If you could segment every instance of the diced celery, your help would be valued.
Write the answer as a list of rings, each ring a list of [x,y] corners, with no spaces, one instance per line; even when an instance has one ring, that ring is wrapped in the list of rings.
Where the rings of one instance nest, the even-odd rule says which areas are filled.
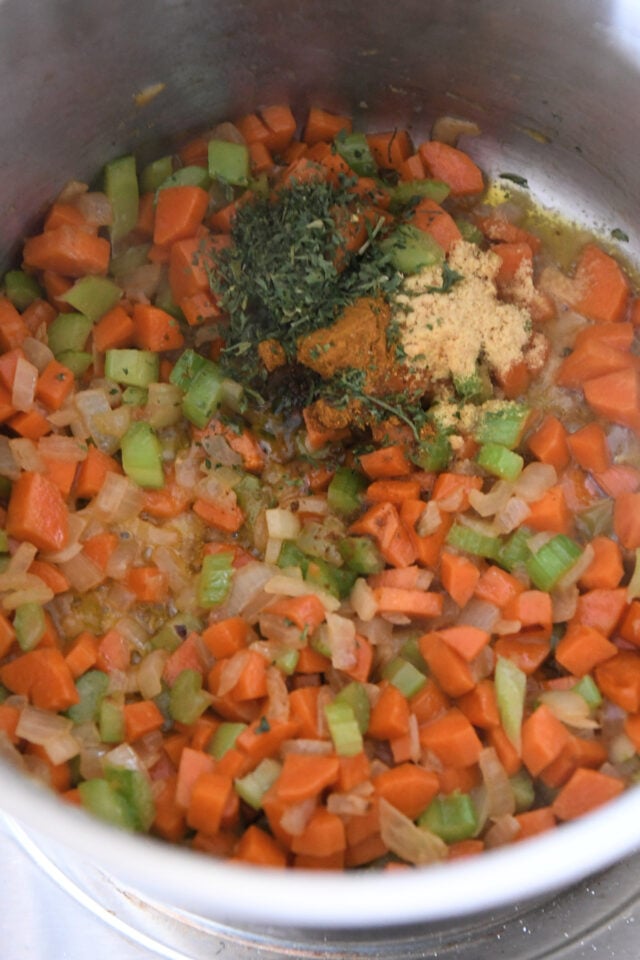
[[[501,545],[499,538],[489,536],[469,527],[459,524],[454,524],[447,535],[448,544],[475,556],[480,556],[490,559],[497,559]]]
[[[21,312],[25,310],[34,300],[42,297],[42,291],[36,279],[32,276],[21,270],[11,270],[6,273],[4,277],[4,288],[7,297],[14,306]]]
[[[93,362],[93,355],[87,351],[73,350],[66,350],[57,354],[55,359],[70,370],[76,378],[80,377],[86,372]]]
[[[180,168],[168,176],[155,188],[159,191],[167,188],[179,186],[196,186],[208,190],[210,183],[210,176],[208,172],[205,168],[195,165],[191,165]]]
[[[83,351],[93,326],[92,321],[81,313],[60,313],[49,326],[47,332],[48,345],[56,358],[66,351]]]
[[[234,748],[237,739],[244,730],[247,729],[247,724],[240,722],[224,721],[217,727],[209,744],[207,750],[216,760],[220,760],[228,750]]]
[[[564,534],[558,534],[545,544],[533,555],[526,561],[526,568],[535,586],[540,590],[549,591],[553,589],[561,578],[573,567],[582,554],[581,548],[572,540]]]
[[[526,689],[526,674],[507,658],[498,656],[494,673],[494,679],[497,702],[501,723],[505,732],[514,745],[519,749],[521,740],[521,729],[524,712],[524,704]]]
[[[413,201],[417,201],[424,198],[431,199],[440,204],[446,199],[450,192],[449,186],[441,181],[430,179],[424,179],[422,180],[405,181],[400,183],[393,189],[392,200],[394,206],[405,206]]]
[[[388,254],[394,267],[403,274],[415,274],[425,267],[441,263],[444,259],[444,250],[431,235],[409,224],[402,224],[394,230],[392,234],[380,243],[381,249]]]
[[[355,173],[363,177],[374,177],[377,173],[377,166],[370,149],[365,134],[358,132],[348,133],[341,131],[335,138],[334,143],[336,151]]]
[[[370,705],[368,696],[364,685],[357,681],[352,681],[346,685],[338,692],[334,698],[334,703],[345,703],[349,705],[353,712],[361,734],[365,734],[369,726],[370,712]]]
[[[471,403],[480,403],[487,400],[492,396],[493,388],[488,372],[484,365],[479,364],[474,372],[467,377],[453,376],[453,383],[455,391],[462,401]]]
[[[110,784],[106,780],[99,778],[93,778],[80,783],[78,787],[79,794],[82,805],[94,815],[120,828],[131,830],[135,829],[136,818],[128,801]]]
[[[335,701],[325,705],[324,711],[330,733],[336,752],[340,756],[355,756],[363,751],[363,738],[353,708],[346,702]]]
[[[157,381],[159,376],[159,356],[155,352],[130,348],[107,350],[105,354],[105,378],[127,386],[147,387],[152,383]]]
[[[128,804],[133,816],[133,826],[134,830],[145,832],[150,828],[155,816],[155,805],[150,780],[147,774],[137,770],[111,766],[106,766],[105,771],[105,779],[123,798]]]
[[[221,404],[227,409],[236,413],[242,413],[245,408],[245,398],[244,387],[236,380],[226,377],[222,381],[222,387]]]
[[[524,458],[501,444],[490,442],[481,446],[476,458],[476,462],[489,473],[501,479],[512,482],[516,480],[522,471],[524,464]]]
[[[200,370],[205,369],[212,362],[192,349],[188,347],[179,357],[173,367],[169,377],[170,382],[178,387],[185,392],[196,375]]]
[[[284,650],[274,658],[274,665],[286,676],[290,676],[295,672],[299,658],[299,650],[292,648]]]
[[[167,275],[162,275],[153,301],[154,305],[168,313],[180,322],[185,320],[183,312],[174,300],[169,281]]]
[[[126,475],[142,488],[159,489],[164,486],[164,475],[162,463],[162,447],[158,438],[148,423],[141,421],[136,421],[128,428],[121,441],[122,466]]]
[[[388,680],[407,698],[412,697],[423,688],[428,678],[410,662],[402,657],[398,656],[393,659],[383,668],[382,673],[383,677]]]
[[[256,768],[245,776],[234,781],[235,790],[241,798],[252,807],[257,810],[261,808],[263,798],[266,793],[279,777],[282,767],[280,762],[272,758],[266,758],[260,762]]]
[[[514,449],[520,442],[530,412],[529,408],[514,401],[506,403],[495,410],[484,410],[482,415],[474,431],[474,438],[479,444],[494,443],[500,444],[510,449]]]
[[[182,410],[185,417],[200,428],[204,428],[218,408],[222,395],[222,384],[223,378],[219,369],[215,364],[207,361],[207,366],[203,367],[196,373],[187,389],[182,402]]]
[[[166,622],[150,640],[151,646],[155,649],[165,649],[171,652],[176,649],[187,637],[191,632],[201,632],[203,625],[202,620],[187,611],[175,616]]]
[[[463,217],[454,219],[456,224],[462,236],[465,241],[479,245],[483,243],[484,237],[481,231],[470,221]]]
[[[267,494],[259,478],[246,472],[234,488],[238,502],[245,516],[245,525],[251,529],[267,504]]]
[[[579,694],[586,702],[592,711],[600,707],[602,703],[602,695],[594,679],[589,674],[585,674],[572,689],[574,692]]]
[[[338,548],[346,566],[357,574],[368,575],[380,572],[384,567],[384,560],[374,542],[367,537],[349,536],[339,541]]]
[[[424,674],[428,674],[428,668],[420,650],[419,641],[419,637],[415,636],[407,639],[403,644],[400,650],[400,656],[410,663],[419,671]]]
[[[414,463],[424,470],[434,472],[445,470],[450,461],[452,451],[449,439],[443,431],[437,430],[431,435],[421,439],[411,457]]]
[[[509,779],[514,795],[516,807],[516,812],[523,812],[531,808],[535,799],[535,790],[531,776],[523,769],[521,769]]]
[[[361,499],[360,494],[367,485],[366,478],[360,473],[347,467],[338,467],[327,489],[327,500],[329,508],[333,511],[345,516],[349,516],[361,507]]]
[[[469,794],[455,791],[447,796],[440,795],[436,797],[418,819],[418,826],[429,830],[447,843],[453,843],[468,839],[474,836],[478,826],[477,813],[472,799]]]
[[[135,158],[131,156],[124,156],[108,163],[105,167],[104,176],[104,182],[105,192],[111,204],[112,214],[112,220],[110,231],[112,242],[117,242],[130,233],[136,225],[138,216],[139,194]]]
[[[41,640],[45,632],[46,626],[43,607],[38,603],[34,602],[25,602],[16,607],[14,616],[13,625],[16,635],[16,639],[21,649],[26,652],[32,650]]]
[[[76,682],[76,687],[79,697],[79,701],[67,709],[67,715],[76,725],[97,719],[101,703],[109,686],[109,676],[105,672],[96,669],[88,671],[80,676]]]
[[[61,295],[60,299],[68,303],[94,323],[112,308],[122,298],[122,289],[115,283],[106,277],[98,276],[86,276],[77,280],[67,292]]]
[[[164,156],[156,159],[145,166],[140,174],[140,192],[145,193],[155,192],[173,173],[173,158],[170,156]]]
[[[233,577],[233,555],[230,551],[206,555],[203,560],[202,567],[198,580],[197,589],[197,601],[200,607],[209,608],[217,606],[224,602],[229,592]]]
[[[184,669],[177,677],[170,691],[169,710],[173,719],[184,724],[192,724],[200,717],[212,702],[212,696],[202,689],[202,675],[198,671],[191,669]]]
[[[98,718],[98,724],[101,741],[105,743],[120,743],[124,741],[126,733],[123,705],[108,697],[104,697],[100,703]]]
[[[0,554],[4,554],[9,552],[9,538],[7,533],[5,529],[0,529]]]
[[[130,386],[125,388],[122,394],[122,402],[127,405],[134,406],[142,406],[146,405],[148,393],[146,388],[135,386]]]
[[[517,567],[524,565],[531,556],[531,552],[528,545],[531,534],[523,528],[519,528],[510,536],[508,540],[501,545],[496,559],[500,566],[511,572]]]
[[[208,145],[208,166],[209,174],[212,179],[219,180],[234,186],[247,186],[250,172],[249,151],[245,145],[216,139],[212,139]]]
[[[299,568],[305,578],[309,563],[309,559],[297,546],[294,541],[289,541],[285,540],[282,544],[277,562],[278,566],[282,568],[295,567]]]
[[[339,599],[344,599],[349,595],[358,575],[355,571],[344,568],[339,568],[321,558],[306,557],[307,565],[305,579],[327,590]]]
[[[181,418],[182,392],[178,387],[171,383],[151,383],[147,389],[146,400],[145,418],[154,429],[160,429],[177,424]]]

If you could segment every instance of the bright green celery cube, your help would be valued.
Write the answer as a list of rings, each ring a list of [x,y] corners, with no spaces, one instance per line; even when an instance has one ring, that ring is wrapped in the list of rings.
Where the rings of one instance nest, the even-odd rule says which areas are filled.
[[[88,276],[78,279],[67,292],[61,295],[60,299],[68,303],[94,323],[115,306],[122,296],[122,289],[115,283],[106,277],[96,276]]]
[[[32,302],[42,296],[42,291],[36,279],[32,276],[21,270],[11,270],[6,273],[4,277],[4,287],[6,296],[15,307],[21,312],[25,310]]]
[[[496,477],[513,483],[520,474],[524,466],[524,458],[501,444],[490,442],[483,445],[477,454],[476,461],[484,470]]]
[[[372,154],[365,135],[360,132],[348,133],[341,131],[336,137],[334,143],[336,151],[354,172],[362,177],[376,177],[378,170],[377,165]]]
[[[220,605],[227,598],[233,579],[233,555],[230,551],[206,555],[203,560],[202,566],[198,581],[197,596],[198,603],[201,607],[210,608]]]
[[[144,388],[157,381],[159,376],[159,355],[154,352],[129,348],[107,350],[105,354],[105,374],[106,378],[122,385]]]
[[[112,214],[112,222],[110,228],[111,239],[114,244],[128,235],[135,227],[138,219],[139,193],[135,158],[131,156],[125,156],[112,161],[105,166],[104,175],[104,186],[105,192],[111,204]]]
[[[345,701],[334,701],[324,706],[324,711],[330,733],[336,752],[340,756],[355,756],[363,751],[363,738],[352,706]]]
[[[380,243],[381,249],[388,254],[394,267],[403,274],[409,275],[417,273],[425,267],[442,263],[444,259],[444,250],[431,235],[409,224],[402,224],[394,230],[392,234]]]
[[[249,152],[245,145],[216,139],[212,139],[208,145],[208,162],[209,174],[212,179],[220,180],[233,186],[247,186],[250,172]]]
[[[170,691],[169,710],[173,720],[189,725],[195,722],[204,712],[212,702],[212,696],[202,689],[202,676],[198,671],[191,669],[184,669],[177,677]]]
[[[145,421],[139,421],[131,424],[121,441],[122,464],[125,474],[142,488],[159,489],[163,487],[165,482],[162,461],[162,446],[152,428]]]
[[[477,814],[471,795],[455,791],[449,795],[436,797],[418,819],[418,826],[427,829],[438,836],[447,843],[453,843],[474,837],[478,825]]]
[[[266,758],[259,763],[257,767],[245,776],[234,781],[235,790],[241,798],[252,807],[257,810],[261,808],[263,798],[266,793],[279,777],[282,769],[281,763],[273,758]]]
[[[60,313],[52,322],[48,328],[47,339],[49,347],[57,359],[64,353],[68,351],[83,351],[93,327],[92,321],[86,315],[75,313]]]

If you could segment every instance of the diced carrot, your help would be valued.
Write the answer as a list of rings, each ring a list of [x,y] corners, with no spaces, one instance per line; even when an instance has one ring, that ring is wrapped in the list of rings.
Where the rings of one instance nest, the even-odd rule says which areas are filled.
[[[244,753],[253,764],[257,764],[263,759],[277,754],[283,742],[296,736],[298,731],[298,724],[296,720],[279,721],[271,720],[266,724],[263,717],[251,723],[248,728],[242,731],[236,740],[236,747]]]
[[[597,323],[589,324],[578,331],[574,340],[574,349],[582,346],[585,342],[592,340],[620,351],[630,351],[634,336],[634,324],[618,320],[617,322]]]
[[[590,243],[583,250],[578,261],[575,274],[576,286],[576,295],[572,303],[573,308],[595,322],[615,322],[623,319],[629,296],[629,283],[618,263],[595,244]]]
[[[442,594],[438,593],[415,589],[406,589],[390,587],[378,587],[373,590],[373,596],[380,613],[389,613],[400,612],[408,616],[425,617],[434,617],[441,614],[443,606]]]
[[[124,705],[123,709],[125,725],[125,733],[127,742],[132,743],[149,733],[161,729],[164,723],[164,717],[154,702],[150,700],[143,700]]]
[[[57,314],[56,310],[50,303],[40,298],[36,298],[22,313],[22,319],[32,335],[36,335],[40,331],[47,328],[53,321]]]
[[[45,466],[44,474],[59,490],[65,500],[70,495],[74,482],[77,470],[77,462],[61,460],[47,457],[40,454]]]
[[[69,582],[67,578],[58,566],[42,560],[34,560],[29,568],[29,573],[39,577],[55,594],[64,593],[69,589]]]
[[[469,793],[480,785],[481,781],[481,775],[478,763],[467,767],[456,767],[448,766],[439,771],[437,775],[439,782],[439,792],[446,795],[456,792],[463,793]]]
[[[515,399],[525,394],[531,383],[532,376],[530,368],[526,360],[522,360],[513,364],[505,371],[496,371],[496,380],[501,388],[506,399]]]
[[[421,746],[432,752],[444,765],[456,767],[470,767],[478,761],[482,748],[482,744],[469,720],[459,709],[453,707],[445,714],[420,728],[419,734]]]
[[[3,658],[10,650],[16,638],[15,630],[12,623],[4,613],[0,613],[0,658]]]
[[[448,551],[443,551],[441,556],[440,575],[443,587],[459,607],[464,607],[473,595],[481,575],[477,565],[467,558],[453,554]]]
[[[37,381],[35,393],[36,398],[52,410],[58,410],[72,391],[75,383],[74,375],[71,370],[53,358],[46,366],[39,376]]]
[[[357,786],[369,780],[371,772],[371,762],[364,751],[352,756],[339,756],[339,772],[337,785],[339,792],[348,792]]]
[[[557,757],[569,740],[570,736],[568,729],[552,712],[546,705],[542,704],[528,717],[524,721],[522,727],[522,760],[532,776],[536,776]]]
[[[436,202],[428,198],[422,198],[414,209],[411,221],[415,227],[427,233],[441,246],[445,253],[449,253],[454,244],[461,239],[461,233],[453,218]]]
[[[566,501],[565,493],[562,485],[555,485],[547,490],[540,499],[528,504],[530,512],[526,519],[526,525],[535,531],[570,534],[572,526],[572,519]]]
[[[551,807],[546,806],[514,815],[520,827],[520,829],[515,839],[518,842],[551,829],[556,825],[556,818]]]
[[[155,565],[132,567],[125,578],[126,585],[141,603],[158,603],[167,598],[168,576]]]
[[[479,577],[475,590],[475,595],[478,599],[494,604],[502,609],[519,595],[524,589],[524,584],[514,576],[496,565],[489,565]]]
[[[413,467],[406,455],[405,449],[399,445],[393,445],[360,455],[360,465],[363,471],[372,479],[404,477],[412,472]]]
[[[612,422],[626,426],[640,433],[640,373],[631,366],[605,375],[587,380],[583,386],[586,401],[596,415]]]
[[[268,130],[269,136],[265,141],[266,145],[273,154],[280,155],[288,148],[295,134],[297,124],[289,105],[271,105],[261,109],[260,114],[263,121]]]
[[[340,767],[338,757],[334,755],[326,756],[316,756],[291,752],[286,754],[281,772],[274,786],[278,797],[284,803],[299,803],[307,799],[318,796],[324,789],[336,783],[338,779]]]
[[[450,509],[454,512],[467,510],[469,506],[469,494],[472,489],[480,490],[482,486],[482,479],[477,476],[444,472],[439,474],[435,482],[432,493],[432,499],[444,504],[441,509]],[[455,507],[451,505],[454,500],[456,501]]]
[[[233,784],[232,777],[213,771],[201,773],[193,784],[187,808],[187,822],[190,827],[209,835],[216,834],[220,828],[227,804],[232,794]]]
[[[79,698],[71,672],[61,652],[54,647],[46,647],[24,653],[0,668],[0,681],[12,692],[28,697],[33,705],[44,710],[63,711],[78,702]]]
[[[403,813],[412,820],[416,819],[432,801],[439,791],[439,782],[437,774],[432,771],[411,763],[402,763],[375,776],[372,781],[377,794]]]
[[[365,494],[367,501],[382,502],[386,501],[400,505],[406,499],[419,499],[421,491],[419,481],[411,479],[388,479],[388,480],[376,480],[367,487]]]
[[[249,632],[247,622],[241,617],[235,616],[210,624],[202,633],[202,640],[217,659],[228,657],[242,648],[246,645]]]
[[[369,679],[373,665],[374,657],[374,649],[372,643],[365,637],[356,633],[355,642],[355,662],[352,666],[345,668],[343,672],[352,679],[365,684]]]
[[[326,657],[307,644],[299,650],[299,654],[295,672],[302,674],[309,674],[324,673],[329,667],[331,663],[330,659]]]
[[[179,300],[178,304],[183,312],[186,320],[189,326],[198,326],[204,323],[217,319],[222,314],[213,294],[210,292],[204,291],[186,296]]]
[[[477,224],[488,239],[495,243],[501,243],[516,244],[523,243],[528,245],[534,254],[538,252],[541,246],[541,241],[538,237],[507,219],[498,212],[477,219]]]
[[[208,192],[199,187],[182,185],[165,188],[159,192],[157,197],[153,238],[154,244],[167,246],[178,240],[193,237],[202,221],[208,207],[209,199]]]
[[[575,461],[585,470],[592,473],[600,473],[606,471],[611,464],[611,456],[608,445],[606,433],[601,425],[597,423],[591,423],[570,434],[567,438],[568,447]]]
[[[3,351],[10,351],[20,347],[29,332],[27,327],[21,315],[8,298],[0,296],[0,348]]]
[[[551,628],[552,620],[552,604],[550,594],[537,590],[525,590],[520,592],[505,605],[503,615],[505,619],[519,621],[523,629],[531,627],[546,627]]]
[[[93,342],[97,350],[102,353],[109,349],[116,349],[129,347],[134,345],[135,327],[133,319],[119,303],[104,314],[93,327]]]
[[[620,621],[625,610],[627,601],[627,592],[625,588],[616,588],[614,589],[594,589],[581,594],[578,600],[574,620],[599,630],[607,637],[611,635]]]
[[[88,274],[104,275],[108,271],[110,255],[110,245],[108,241],[100,237],[89,234],[81,228],[68,225],[64,225],[30,238],[24,243],[23,258],[26,266],[42,270],[52,270],[67,277],[78,278]]]
[[[234,851],[234,859],[260,866],[283,867],[287,865],[287,857],[285,852],[275,839],[253,823],[243,833]]]
[[[419,724],[428,722],[446,711],[451,705],[449,699],[433,679],[429,678],[420,690],[409,699],[410,712],[415,716]]]
[[[97,668],[109,673],[116,671],[124,671],[129,667],[131,656],[130,642],[115,629],[111,629],[99,640],[96,664]]]
[[[342,819],[336,814],[331,813],[324,808],[320,807],[312,814],[303,831],[300,835],[294,835],[291,841],[291,848],[294,853],[325,857],[344,850],[346,846],[345,828]]]
[[[147,304],[137,303],[133,310],[134,338],[136,346],[141,349],[157,352],[166,351],[180,348],[184,343],[184,338],[177,320],[167,312],[157,307]]]
[[[499,760],[509,777],[514,776],[520,769],[522,765],[522,761],[519,750],[511,740],[501,725],[491,727],[487,732],[487,738],[490,746],[494,748],[498,756]]]
[[[80,463],[76,478],[76,495],[82,499],[90,499],[99,493],[108,472],[122,473],[122,469],[116,460],[93,445],[88,445],[86,458]]]
[[[639,365],[638,358],[628,352],[618,350],[592,338],[585,341],[563,360],[556,374],[556,382],[561,386],[571,388],[581,388],[587,381],[627,370],[638,370]]]
[[[506,658],[511,661],[528,676],[534,674],[549,655],[551,651],[549,639],[549,631],[545,630],[540,633],[535,632],[529,634],[500,636],[493,645],[495,655]]]
[[[120,542],[117,534],[106,531],[106,532],[95,534],[83,542],[83,553],[101,570],[105,573],[109,559]]]
[[[434,140],[422,143],[418,151],[427,169],[431,176],[446,183],[449,187],[453,196],[466,196],[480,193],[484,188],[484,182],[482,172],[469,156],[462,151],[449,145]]]
[[[495,244],[492,249],[500,258],[500,265],[496,277],[496,281],[500,289],[508,288],[509,284],[513,282],[517,275],[522,273],[523,269],[531,272],[533,264],[533,251],[527,242],[501,242]]]
[[[436,633],[429,633],[422,636],[419,641],[420,651],[428,666],[430,672],[441,688],[446,694],[452,697],[459,697],[473,689],[476,685],[476,680],[467,662]]]
[[[629,605],[622,621],[619,627],[620,636],[628,642],[640,647],[640,601],[634,599]]]
[[[244,514],[238,505],[211,501],[198,498],[193,502],[193,511],[211,526],[228,533],[236,533],[243,524],[245,519]]]
[[[624,784],[622,780],[595,770],[584,768],[578,768],[567,783],[562,787],[552,804],[552,811],[557,818],[564,821],[574,819],[602,805],[618,796],[624,789]]]
[[[98,642],[95,636],[88,631],[83,631],[75,640],[65,656],[66,663],[69,668],[75,680],[96,664],[98,655]]]
[[[20,741],[16,733],[16,729],[20,716],[20,711],[17,707],[4,703],[0,703],[0,733],[5,733],[11,743],[16,744]]]
[[[436,635],[465,660],[469,662],[474,660],[489,642],[490,634],[486,631],[470,625],[458,625],[438,630]]]
[[[320,686],[304,686],[292,690],[289,695],[290,718],[297,722],[300,737],[307,739],[319,739],[321,734],[319,721],[320,717],[318,705]]]
[[[18,412],[9,418],[8,423],[14,431],[23,437],[36,441],[50,432],[51,432],[51,425],[39,410],[33,408],[28,411],[22,412]]]
[[[350,133],[352,129],[352,122],[350,118],[330,113],[317,107],[311,107],[308,113],[303,135],[304,142],[310,146],[322,141],[331,142],[337,134],[343,131]]]
[[[424,179],[426,174],[424,164],[419,153],[415,153],[403,160],[399,166],[398,171],[400,175],[400,179],[405,182]]]
[[[569,462],[569,451],[567,443],[567,431],[559,419],[552,414],[547,414],[535,432],[528,437],[527,442],[529,448],[535,457],[541,462],[552,465],[558,470],[563,470]]]
[[[459,698],[456,704],[474,726],[487,729],[500,725],[500,720],[494,682],[488,678],[479,681],[475,688]]]
[[[640,546],[640,492],[633,493],[623,493],[616,499],[614,507],[614,531],[620,543],[625,549],[632,550]]]
[[[604,635],[594,628],[578,623],[571,623],[556,647],[555,656],[557,662],[575,676],[580,677],[592,671],[594,667],[616,655],[618,649]]]
[[[20,540],[26,540],[34,544],[40,550],[53,552],[61,550],[67,544],[68,534],[68,509],[57,487],[46,476],[24,470],[13,485],[8,506],[6,528],[10,535]]]
[[[407,699],[394,685],[388,684],[383,689],[377,702],[371,711],[368,734],[375,739],[386,740],[392,740],[408,733],[410,712]]]

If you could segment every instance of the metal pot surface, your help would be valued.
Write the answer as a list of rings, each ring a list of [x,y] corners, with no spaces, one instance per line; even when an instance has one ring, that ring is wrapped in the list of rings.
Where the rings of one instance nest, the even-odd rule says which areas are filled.
[[[46,206],[69,178],[92,178],[107,159],[134,150],[144,161],[190,132],[271,102],[289,101],[301,117],[310,104],[351,112],[361,127],[384,129],[405,124],[420,138],[438,115],[453,113],[478,122],[483,134],[467,147],[490,177],[508,169],[525,175],[536,201],[605,234],[617,226],[629,234],[631,257],[640,249],[635,213],[640,201],[638,87],[640,83],[640,8],[635,0],[401,0],[393,5],[372,0],[241,0],[225,4],[210,0],[113,0],[101,4],[63,0],[0,0],[0,96],[4,135],[0,149],[0,266],[7,267]],[[229,865],[112,829],[63,804],[0,762],[0,805],[28,828],[145,896],[213,920],[305,927],[346,928],[446,921],[546,894],[607,865],[640,846],[640,794],[632,790],[609,807],[541,838],[472,859],[418,871],[342,875],[284,874]],[[160,82],[164,89],[143,106],[135,95]]]

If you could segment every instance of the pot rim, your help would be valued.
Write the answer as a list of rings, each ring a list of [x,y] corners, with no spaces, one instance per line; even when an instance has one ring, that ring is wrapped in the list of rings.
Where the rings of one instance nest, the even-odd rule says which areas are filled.
[[[60,801],[19,772],[0,767],[0,797],[3,810],[26,827],[70,850],[73,854],[111,872],[113,879],[126,885],[139,895],[138,886],[159,901],[208,919],[285,926],[342,929],[436,922],[522,902],[558,890],[602,869],[640,848],[640,789],[635,787],[599,810],[542,835],[476,856],[416,870],[338,873],[273,870],[220,861],[151,838],[128,834]]]

